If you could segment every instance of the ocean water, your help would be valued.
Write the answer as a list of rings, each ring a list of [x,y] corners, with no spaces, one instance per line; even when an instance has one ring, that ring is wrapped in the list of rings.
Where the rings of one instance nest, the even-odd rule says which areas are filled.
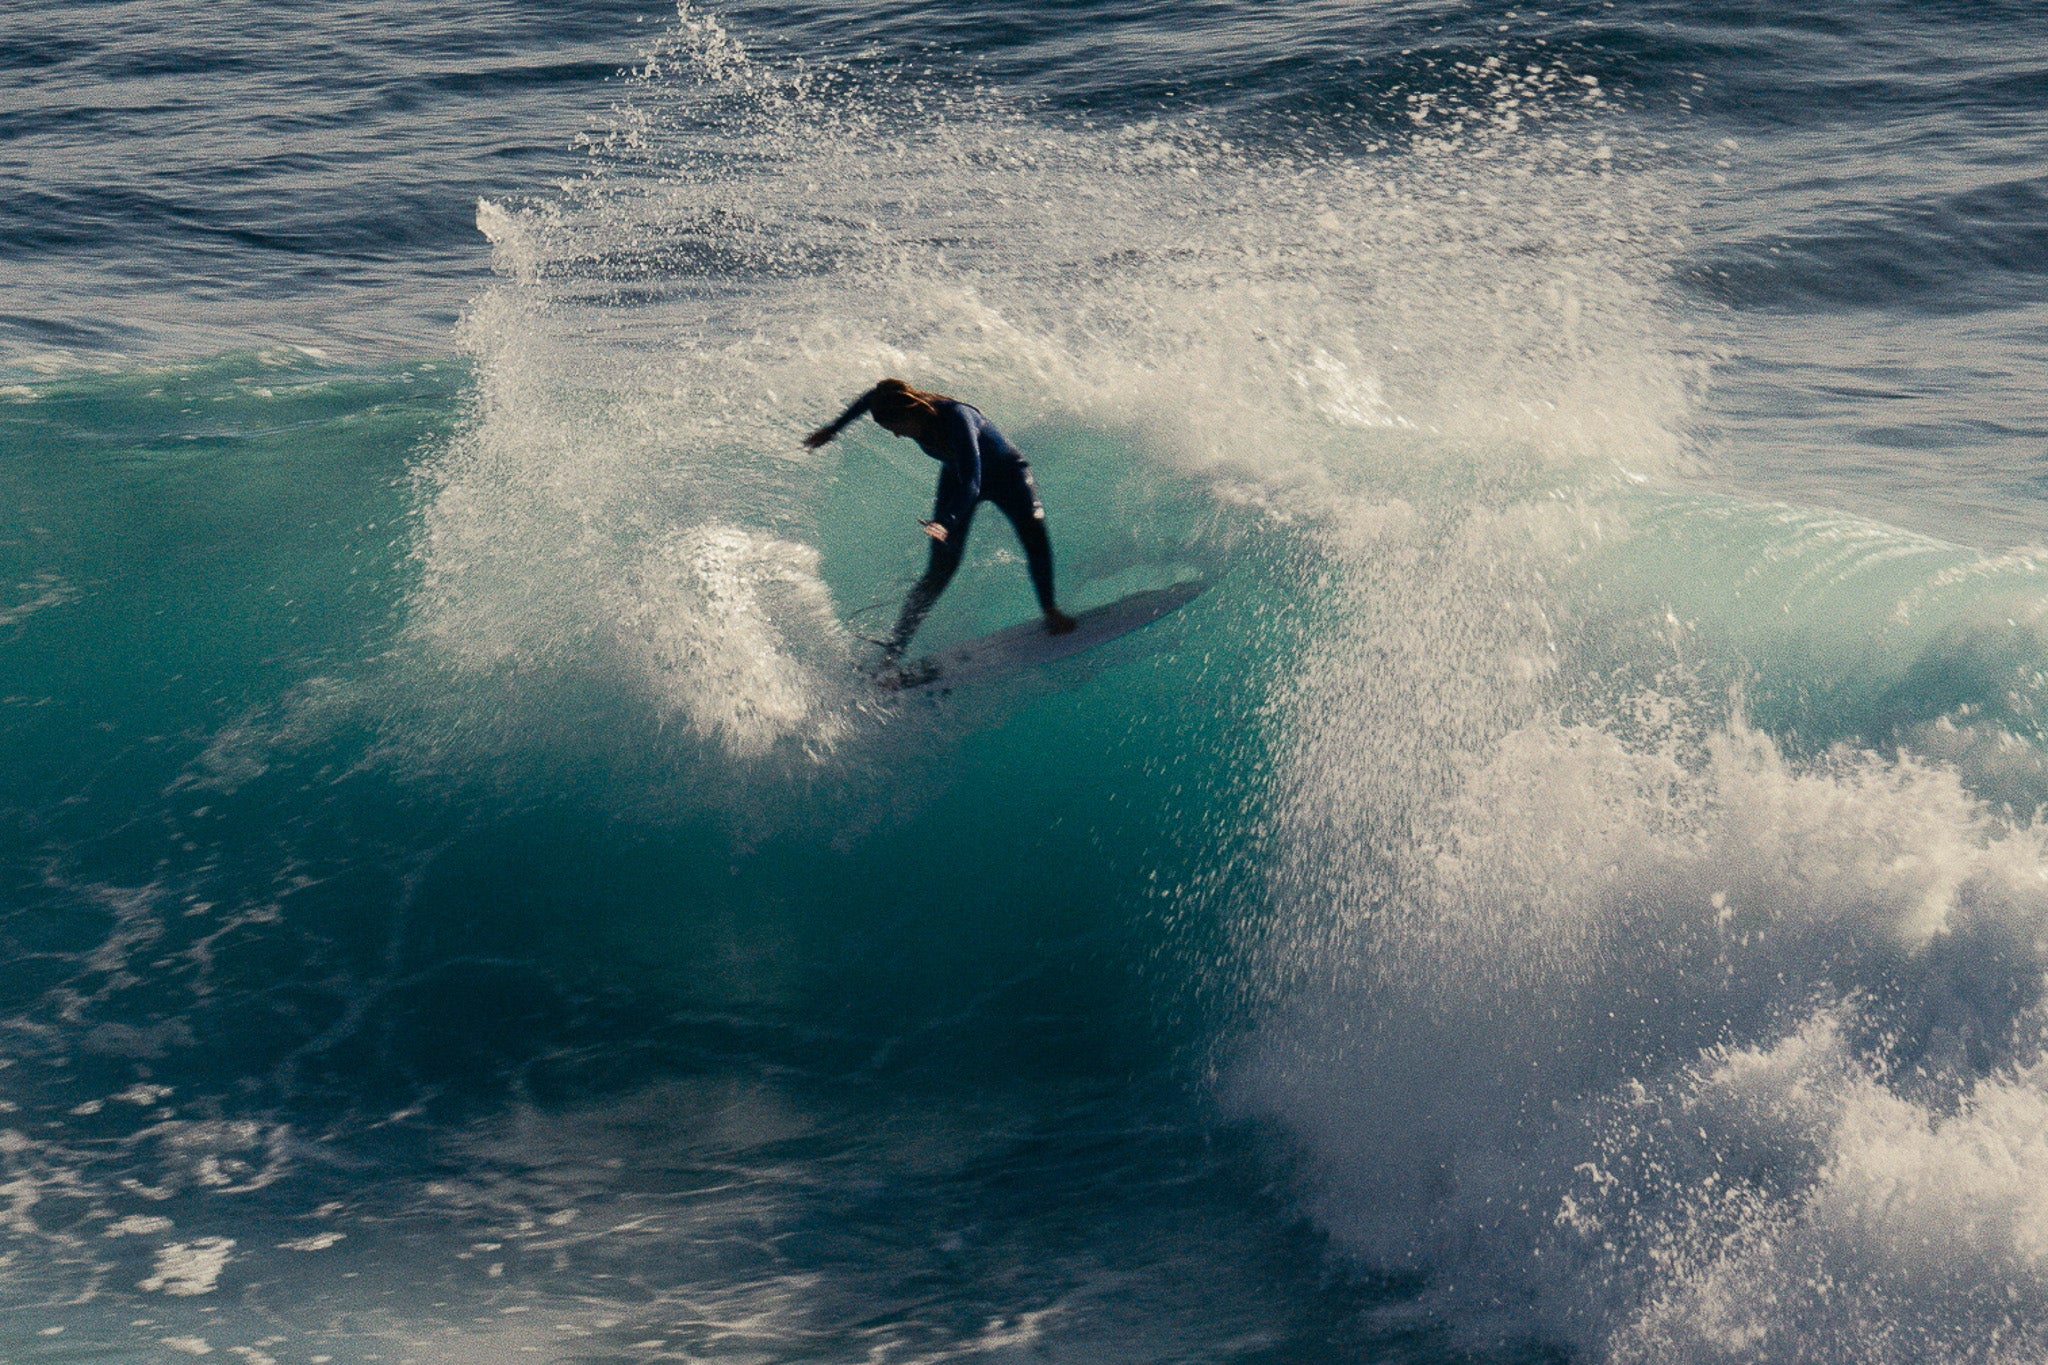
[[[57,3],[9,8],[0,35],[0,1360],[298,1362],[2033,1362],[2048,1354],[2048,305],[2048,11],[1994,0],[1750,3],[1004,3]],[[1051,669],[939,695],[877,693],[858,669],[919,565],[931,463],[867,423],[815,453],[799,437],[887,373],[976,401],[1033,457],[1070,606],[1199,576],[1210,590],[1144,634]],[[989,516],[921,643],[935,647],[1029,616],[1020,555]]]

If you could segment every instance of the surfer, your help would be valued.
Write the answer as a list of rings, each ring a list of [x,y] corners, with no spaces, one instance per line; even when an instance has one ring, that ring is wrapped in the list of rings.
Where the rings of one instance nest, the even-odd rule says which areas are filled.
[[[886,661],[898,659],[960,565],[971,521],[980,501],[992,502],[1010,518],[1025,551],[1031,580],[1049,633],[1062,635],[1075,629],[1076,621],[1058,608],[1054,595],[1053,564],[1044,511],[1025,458],[978,409],[959,400],[914,388],[898,378],[886,378],[854,401],[841,415],[804,438],[806,448],[819,448],[865,413],[897,437],[911,439],[942,465],[931,518],[920,523],[932,542],[926,572],[908,594],[891,635],[883,646]]]

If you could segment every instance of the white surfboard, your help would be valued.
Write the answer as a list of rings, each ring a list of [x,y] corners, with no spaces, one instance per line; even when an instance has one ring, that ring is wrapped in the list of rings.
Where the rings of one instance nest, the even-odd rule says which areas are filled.
[[[1076,629],[1063,635],[1051,635],[1040,620],[1019,624],[906,663],[882,684],[899,690],[981,682],[1076,655],[1141,628],[1173,612],[1203,592],[1208,585],[1202,580],[1187,580],[1170,586],[1131,594],[1113,602],[1076,613]]]

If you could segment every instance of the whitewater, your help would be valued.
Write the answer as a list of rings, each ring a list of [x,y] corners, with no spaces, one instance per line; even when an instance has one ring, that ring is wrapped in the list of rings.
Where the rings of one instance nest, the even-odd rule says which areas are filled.
[[[11,18],[0,134],[0,481],[0,1358],[24,1361],[1632,1361],[2029,1362],[2048,1354],[2048,579],[2044,579],[2039,177],[2048,29],[2024,6],[1882,3],[1769,19],[1735,4],[1085,5],[385,6],[60,6]],[[886,694],[862,670],[921,562],[932,462],[867,422],[816,452],[801,437],[886,373],[979,405],[1033,460],[1069,610],[1196,578],[1209,590],[1144,632],[1002,683]],[[988,518],[919,645],[936,650],[1031,616],[1021,552]]]

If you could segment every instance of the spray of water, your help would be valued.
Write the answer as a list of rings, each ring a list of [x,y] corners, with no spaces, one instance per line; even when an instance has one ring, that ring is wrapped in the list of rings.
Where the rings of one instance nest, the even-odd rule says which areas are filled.
[[[903,721],[854,682],[848,607],[892,594],[910,564],[841,553],[900,527],[921,466],[858,432],[818,453],[796,438],[882,372],[969,396],[1060,469],[1116,465],[1096,505],[1053,502],[1055,530],[1081,572],[1177,498],[1206,504],[1173,547],[1226,568],[1252,543],[1284,547],[1296,632],[1260,736],[1273,764],[1278,859],[1237,945],[1243,1007],[1222,1069],[1234,1104],[1278,1119],[1304,1150],[1308,1201],[1342,1246],[1371,1262],[1429,1271],[1425,1306],[1480,1342],[1534,1330],[1611,1359],[2030,1359],[2048,1336],[2040,986],[2048,884],[2039,828],[1988,811],[1953,770],[1890,748],[1789,755],[1686,658],[1686,621],[1634,640],[1622,687],[1602,685],[1587,632],[1607,567],[1655,550],[1655,503],[1682,474],[1696,353],[1663,297],[1684,199],[1671,174],[1636,164],[1593,88],[1562,68],[1472,64],[1388,138],[1345,152],[1191,118],[1063,119],[868,69],[776,69],[689,10],[638,72],[584,179],[544,205],[480,207],[502,276],[465,324],[480,381],[470,426],[423,477],[409,647],[518,731],[545,732],[574,681],[725,773],[775,763],[830,767]]]

